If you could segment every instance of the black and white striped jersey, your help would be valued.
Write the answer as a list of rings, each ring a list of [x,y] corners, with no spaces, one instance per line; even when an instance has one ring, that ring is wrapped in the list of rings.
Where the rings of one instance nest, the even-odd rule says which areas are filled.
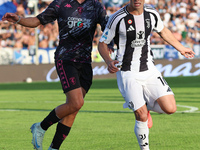
[[[122,66],[121,70],[124,71],[128,71],[133,70],[137,72],[147,71],[148,70],[152,67],[154,66],[153,61],[153,54],[150,47],[150,35],[153,30],[157,32],[161,32],[164,27],[163,23],[160,17],[160,16],[156,10],[148,6],[144,6],[144,10],[143,14],[139,15],[134,15],[130,14],[127,10],[127,5],[116,12],[110,17],[105,30],[99,42],[103,42],[107,44],[113,39],[114,39],[115,43],[117,46],[117,53],[116,58],[120,63]]]

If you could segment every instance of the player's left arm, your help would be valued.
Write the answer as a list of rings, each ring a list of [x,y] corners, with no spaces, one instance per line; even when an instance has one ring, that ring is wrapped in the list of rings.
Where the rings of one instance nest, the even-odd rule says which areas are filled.
[[[167,42],[175,48],[184,56],[187,58],[193,58],[195,54],[193,50],[189,48],[185,47],[176,39],[172,33],[168,28],[164,27],[158,34]]]

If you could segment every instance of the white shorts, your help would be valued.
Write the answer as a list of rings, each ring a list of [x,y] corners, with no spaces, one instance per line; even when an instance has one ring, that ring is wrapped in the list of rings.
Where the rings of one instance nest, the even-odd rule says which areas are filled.
[[[126,102],[124,103],[123,107],[126,108],[128,107],[134,111],[138,109],[147,103],[150,107],[153,107],[156,100],[160,97],[167,95],[174,95],[174,94],[171,89],[163,78],[160,72],[156,70],[152,71],[154,72],[147,71],[140,73],[136,73],[136,74],[130,71],[119,71],[115,74],[117,74],[117,81],[119,90],[124,98]]]

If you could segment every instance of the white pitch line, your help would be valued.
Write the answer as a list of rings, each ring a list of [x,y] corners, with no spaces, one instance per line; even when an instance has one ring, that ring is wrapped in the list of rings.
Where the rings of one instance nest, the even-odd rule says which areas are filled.
[[[178,111],[175,112],[177,113],[200,113],[200,111],[197,110],[199,110],[198,107],[189,106],[181,105],[177,104],[177,108],[178,107],[188,108],[188,110]],[[117,104],[122,104],[125,102],[123,101],[124,102],[120,101],[84,101],[87,103],[106,103],[110,104],[108,103],[112,104],[116,103]],[[0,101],[0,103],[38,103],[38,101],[16,101],[18,102],[14,101]],[[3,109],[0,108],[0,111],[28,111],[28,110],[12,109],[5,109],[1,108]],[[44,101],[44,103],[62,103],[65,101]],[[127,111],[119,111],[122,112],[129,112]],[[131,109],[130,112],[132,112]],[[41,109],[40,111],[42,111]]]
[[[8,112],[15,111],[25,111],[23,110],[11,109],[0,109],[0,111],[10,111]]]
[[[189,108],[189,110],[182,111],[178,111],[175,113],[191,113],[197,111],[199,109],[196,107],[190,106],[186,106],[177,104],[177,107]]]

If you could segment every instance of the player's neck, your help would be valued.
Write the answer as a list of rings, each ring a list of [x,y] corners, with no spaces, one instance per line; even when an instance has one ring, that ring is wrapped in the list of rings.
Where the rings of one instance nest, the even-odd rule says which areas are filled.
[[[136,8],[130,4],[127,6],[127,8],[128,12],[133,15],[141,15],[143,12],[143,7],[137,8]]]
[[[81,4],[86,0],[76,0]]]

